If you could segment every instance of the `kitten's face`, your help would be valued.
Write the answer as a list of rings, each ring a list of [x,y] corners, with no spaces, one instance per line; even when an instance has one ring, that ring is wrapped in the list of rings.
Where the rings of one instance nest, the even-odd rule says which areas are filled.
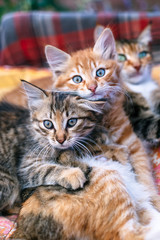
[[[51,46],[46,46],[46,54],[47,60],[53,71],[53,74],[55,77],[54,87],[61,90],[66,91],[76,91],[81,96],[86,98],[90,100],[96,100],[110,97],[119,87],[119,72],[120,70],[116,60],[115,42],[112,33],[109,29],[105,29],[100,37],[97,41],[93,49],[88,49],[82,50],[72,54],[71,57],[68,53],[63,52],[56,48]]]
[[[44,92],[34,86],[25,83],[25,89],[29,97],[29,104],[31,111],[31,121],[33,126],[36,133],[36,138],[40,140],[43,145],[50,146],[54,148],[62,149],[66,149],[71,147],[80,148],[80,141],[86,137],[92,132],[96,125],[97,121],[96,117],[96,113],[98,110],[100,114],[100,112],[95,103],[90,102],[77,96],[58,92],[48,93],[49,92]]]
[[[133,84],[138,84],[146,80],[150,74],[150,70],[151,56],[148,46],[144,44],[138,43],[140,42],[134,43],[129,43],[125,42],[123,43],[117,43],[117,45],[118,61],[122,63],[123,64],[123,68],[122,69],[121,74],[123,81]]]
[[[59,89],[62,89],[66,91],[72,90],[78,92],[79,95],[86,98],[90,100],[95,100],[108,97],[112,89],[118,82],[118,77],[119,69],[115,60],[109,59],[107,61],[103,59],[98,55],[94,53],[92,49],[86,49],[88,50],[79,51],[73,54],[69,60],[67,69],[65,70],[63,74],[59,76],[54,86]]]

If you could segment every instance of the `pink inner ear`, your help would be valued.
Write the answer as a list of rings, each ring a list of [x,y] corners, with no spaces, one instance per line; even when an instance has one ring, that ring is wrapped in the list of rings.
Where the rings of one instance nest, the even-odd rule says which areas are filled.
[[[70,55],[59,49],[55,47],[51,46],[46,46],[45,51],[46,56],[48,63],[54,72],[56,72],[58,68],[59,70],[63,64],[67,62],[66,61],[70,58]]]
[[[95,44],[93,51],[98,53],[105,59],[115,59],[116,55],[116,50],[115,41],[112,33],[110,29],[106,28],[102,33],[101,36],[100,36]]]

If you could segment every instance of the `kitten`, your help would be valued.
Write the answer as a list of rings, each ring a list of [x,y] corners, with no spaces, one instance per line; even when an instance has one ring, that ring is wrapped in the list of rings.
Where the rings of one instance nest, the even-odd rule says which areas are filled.
[[[0,128],[1,132],[0,141],[0,179],[0,209],[2,210],[13,205],[18,200],[20,188],[22,189],[41,185],[58,184],[67,188],[76,189],[83,186],[87,179],[86,177],[88,173],[89,169],[83,164],[80,169],[72,155],[79,152],[79,148],[82,155],[87,149],[89,154],[90,152],[85,145],[85,138],[91,137],[90,141],[96,138],[93,134],[97,135],[97,131],[101,132],[100,127],[97,126],[95,133],[92,133],[95,126],[95,121],[99,125],[101,113],[99,108],[97,108],[96,104],[90,102],[75,95],[70,95],[58,92],[48,93],[24,81],[22,81],[28,95],[29,99],[30,115],[29,110],[25,109],[5,103],[0,103]],[[74,167],[68,167],[57,162],[60,160],[60,152],[66,151],[70,150],[67,156],[72,158]],[[60,125],[60,121],[63,117],[63,126]],[[63,160],[65,158],[63,152]]]
[[[109,138],[108,144],[113,143],[119,144],[127,147],[130,153],[132,166],[136,174],[138,181],[148,188],[149,191],[152,198],[153,203],[158,210],[160,210],[160,199],[158,195],[156,187],[154,183],[151,171],[150,160],[146,152],[142,143],[133,131],[131,124],[123,108],[124,97],[123,88],[120,76],[120,67],[116,60],[117,55],[115,41],[112,33],[109,29],[105,29],[94,45],[93,49],[89,49],[81,50],[70,55],[52,46],[46,46],[45,52],[46,54],[47,60],[53,72],[54,80],[54,87],[61,90],[68,91],[76,91],[79,95],[91,100],[97,100],[103,98],[107,99],[104,110],[103,123],[104,128],[107,130]]]
[[[159,240],[160,231],[159,229],[160,213],[156,211],[150,202],[147,190],[141,184],[137,183],[135,176],[129,164],[123,165],[117,162],[111,160],[96,158],[85,158],[78,160],[90,166],[92,170],[89,175],[89,181],[82,190],[71,191],[61,187],[62,186],[42,186],[35,189],[31,189],[31,195],[23,204],[19,215],[17,228],[11,239],[22,239],[29,240],[33,239],[46,240],[69,240],[73,239],[106,240],[134,240]],[[145,215],[145,223],[143,220]]]
[[[158,84],[153,80],[151,75],[152,65],[152,58],[149,44],[152,40],[151,31],[151,25],[148,25],[135,40],[126,40],[116,41],[116,47],[118,55],[118,60],[123,66],[121,72],[121,78],[128,93],[128,98],[124,103],[124,108],[132,124],[133,128],[136,133],[141,139],[146,141],[150,143],[158,143],[160,136],[160,88]],[[94,37],[95,41],[96,41],[105,28],[100,25],[95,28]]]

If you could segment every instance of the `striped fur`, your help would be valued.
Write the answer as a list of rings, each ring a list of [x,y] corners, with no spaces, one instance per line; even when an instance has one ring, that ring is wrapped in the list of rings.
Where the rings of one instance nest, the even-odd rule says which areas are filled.
[[[73,191],[69,191],[59,186],[38,187],[24,203],[21,209],[18,221],[18,226],[16,232],[12,235],[13,239],[17,239],[21,238],[27,240],[35,239],[44,240],[70,240],[74,239],[79,240],[85,239],[92,240],[147,240],[158,240],[160,235],[158,223],[160,219],[160,214],[155,210],[150,202],[147,190],[137,182],[129,164],[123,165],[117,162],[111,161],[106,161],[106,159],[92,158],[87,158],[79,160],[91,166],[92,170],[89,176],[90,182],[84,186],[83,190]],[[144,222],[141,218],[142,215],[146,215],[147,222]],[[155,223],[157,220],[157,224],[153,225],[153,221]]]
[[[16,108],[16,107],[6,103],[1,103],[0,106],[0,210],[6,209],[15,204],[19,202],[19,183],[17,177],[16,171],[16,167],[19,163],[20,159],[25,148],[24,144],[25,138],[25,134],[27,136],[28,128],[24,126],[27,120],[26,120],[29,116],[28,111],[26,111],[22,108]]]
[[[30,111],[22,108],[5,103],[0,103],[0,211],[12,206],[19,201],[19,193],[20,189],[42,185],[53,185],[58,184],[67,188],[74,189],[81,188],[87,180],[87,175],[90,170],[87,165],[77,163],[74,156],[79,155],[83,156],[87,150],[89,155],[93,151],[87,149],[86,140],[88,137],[90,139],[88,144],[93,143],[102,131],[99,127],[101,120],[101,111],[97,104],[81,98],[74,94],[69,94],[57,92],[47,92],[24,81],[23,84],[28,96]],[[54,128],[47,129],[44,124],[44,120],[52,122]],[[76,119],[76,126],[68,126],[68,120]]]
[[[94,49],[87,49],[76,52],[69,56],[56,67],[62,74],[58,76],[54,83],[54,87],[63,90],[72,90],[77,91],[80,95],[92,100],[104,98],[106,99],[106,104],[104,108],[103,126],[107,130],[109,137],[108,143],[114,143],[126,146],[130,153],[132,166],[137,176],[138,181],[148,188],[153,204],[160,211],[160,198],[158,195],[151,171],[150,160],[140,140],[133,131],[131,124],[123,108],[124,94],[123,86],[121,81],[119,65],[116,60],[116,51],[115,42],[111,32],[109,29],[105,29],[95,44]],[[50,62],[49,56],[47,59],[53,71],[54,76],[56,76],[54,69],[54,63],[55,65],[54,59],[55,47],[51,48],[46,47],[46,54],[48,57],[48,52],[52,51],[52,57]],[[97,77],[96,72],[101,68],[105,69],[105,74],[101,77]],[[83,80],[78,84],[73,82],[74,76],[80,76]],[[58,57],[63,59],[63,52],[61,51]]]

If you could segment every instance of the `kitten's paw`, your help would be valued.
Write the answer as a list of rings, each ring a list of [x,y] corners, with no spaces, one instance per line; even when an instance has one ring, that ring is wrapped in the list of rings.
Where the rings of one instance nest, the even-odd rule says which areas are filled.
[[[63,171],[63,172],[62,176],[60,176],[57,182],[60,185],[68,189],[70,189],[75,190],[79,188],[83,188],[84,184],[87,180],[84,174],[81,169],[77,167],[78,168],[71,168]]]
[[[87,178],[89,174],[92,170],[92,167],[88,166],[86,163],[82,163],[78,165],[78,166],[82,171]]]

